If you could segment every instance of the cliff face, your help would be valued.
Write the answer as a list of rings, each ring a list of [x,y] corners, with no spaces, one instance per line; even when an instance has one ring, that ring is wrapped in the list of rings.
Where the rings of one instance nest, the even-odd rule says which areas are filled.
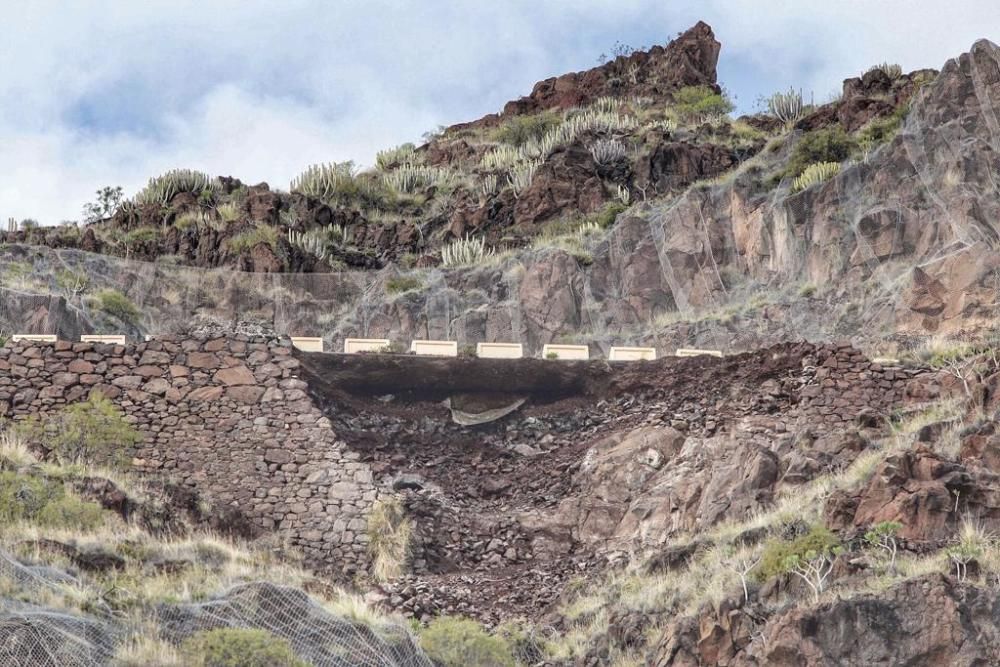
[[[968,328],[996,315],[997,222],[1000,205],[993,173],[997,158],[996,119],[1000,114],[999,47],[982,40],[969,52],[948,63],[940,74],[916,73],[891,82],[874,75],[846,80],[843,100],[803,118],[795,129],[737,168],[734,153],[696,138],[645,137],[654,144],[628,170],[608,177],[625,181],[635,201],[605,233],[526,244],[522,234],[567,211],[599,211],[611,197],[601,180],[603,169],[582,146],[558,149],[539,170],[530,188],[516,198],[506,189],[481,206],[459,194],[441,229],[445,237],[477,234],[523,246],[499,260],[463,269],[386,269],[258,278],[76,255],[62,249],[62,260],[43,252],[23,253],[8,245],[5,260],[31,262],[50,291],[56,291],[48,267],[68,263],[129,294],[145,310],[144,330],[161,331],[197,315],[229,319],[248,306],[291,333],[323,333],[334,346],[345,336],[454,338],[463,343],[489,338],[525,341],[532,350],[546,342],[567,338],[588,339],[603,347],[617,341],[672,347],[689,344],[748,349],[758,344],[805,335],[816,340],[853,334],[860,344],[867,338]],[[789,179],[767,186],[818,123],[847,129],[899,107],[902,99],[910,106],[898,133],[819,185],[793,193]],[[711,41],[699,27],[654,57],[672,62],[689,50],[704,55],[691,70],[710,75]],[[22,305],[8,310],[5,327],[19,328],[19,321],[51,331],[54,325]],[[400,227],[359,230],[356,238],[393,244]],[[433,145],[450,161],[464,139],[443,139]],[[75,313],[66,331],[101,326],[85,313]],[[245,260],[269,264],[272,250],[260,245]],[[427,253],[438,235],[406,235]],[[224,283],[245,296],[231,300],[227,291],[201,287]],[[676,191],[696,179],[726,172],[714,181]],[[190,295],[179,300],[162,292],[166,283]],[[269,271],[292,268],[279,258]],[[54,313],[63,307],[54,303],[45,311]]]

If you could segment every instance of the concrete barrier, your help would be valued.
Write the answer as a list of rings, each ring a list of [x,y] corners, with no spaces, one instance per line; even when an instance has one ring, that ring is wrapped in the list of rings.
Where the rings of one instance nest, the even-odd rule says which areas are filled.
[[[353,354],[367,352],[382,352],[387,351],[391,344],[391,341],[387,339],[372,339],[346,338],[344,341],[344,354]]]
[[[547,344],[543,346],[542,356],[547,359],[552,358],[564,360],[585,360],[589,359],[589,346],[584,345]]]
[[[625,361],[648,360],[655,360],[657,357],[655,348],[649,347],[629,347],[625,346],[617,347],[610,347],[608,361]]]
[[[885,357],[878,357],[871,359],[872,363],[876,363],[885,366],[899,365],[901,361],[897,358]]]
[[[456,341],[428,340],[413,340],[410,347],[410,351],[418,355],[427,356],[439,356],[458,357],[458,345]]]
[[[123,335],[83,335],[79,338],[81,342],[92,342],[110,344],[125,345],[127,342],[127,337]]]
[[[483,358],[515,359],[523,357],[523,348],[521,344],[517,343],[477,343],[476,353],[478,357]]]
[[[309,352],[324,352],[324,346],[323,339],[319,337],[291,337],[291,341],[294,347],[302,351]]]
[[[677,349],[675,357],[690,357],[708,355],[706,356],[723,357],[723,352],[716,350],[689,349],[681,349]]]
[[[45,335],[23,334],[16,334],[11,336],[11,340],[15,342],[19,341],[44,342],[53,343],[57,341],[57,335]]]

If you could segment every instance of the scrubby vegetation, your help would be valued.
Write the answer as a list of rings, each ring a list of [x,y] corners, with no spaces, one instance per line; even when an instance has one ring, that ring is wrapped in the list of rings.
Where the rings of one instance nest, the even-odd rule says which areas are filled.
[[[433,620],[420,634],[420,644],[424,651],[435,663],[444,667],[467,667],[475,665],[495,667],[515,667],[515,661],[507,644],[500,638],[489,634],[478,624],[471,620],[446,616]]]
[[[14,432],[31,446],[48,451],[51,456],[62,463],[73,464],[101,462],[105,464],[120,465],[130,457],[132,448],[141,441],[141,436],[113,403],[95,390],[87,400],[70,404],[63,408],[52,417],[44,420],[34,417],[19,422],[14,428]]]
[[[102,290],[96,294],[96,305],[103,312],[117,319],[126,324],[134,326],[139,322],[141,316],[141,312],[129,298],[120,292],[111,288]]]
[[[181,647],[181,653],[192,667],[307,667],[308,663],[298,659],[288,642],[263,630],[248,628],[219,628],[211,630],[202,631],[185,640]]]

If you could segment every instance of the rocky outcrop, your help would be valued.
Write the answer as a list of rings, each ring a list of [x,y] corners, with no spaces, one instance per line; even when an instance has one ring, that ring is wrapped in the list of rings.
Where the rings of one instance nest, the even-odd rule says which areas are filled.
[[[691,85],[716,85],[716,67],[721,46],[710,27],[703,22],[699,22],[664,47],[655,46],[650,49],[616,57],[608,63],[586,71],[566,74],[539,82],[528,96],[507,103],[499,116],[490,115],[477,122],[453,126],[457,129],[483,124],[493,124],[500,118],[533,113],[550,109],[565,109],[576,106],[585,106],[600,97],[617,95],[626,89],[630,94],[650,97],[661,102],[668,100],[671,92],[681,87]]]
[[[963,520],[974,520],[990,532],[1000,525],[1000,477],[988,469],[970,467],[945,459],[924,447],[919,449],[890,456],[878,466],[869,482],[854,492],[841,491],[833,494],[826,505],[827,524],[840,530],[862,527],[885,521],[899,522],[902,526],[900,533],[902,537],[915,540],[940,540],[953,537]]]
[[[957,583],[952,579],[938,574],[903,582],[879,595],[869,594],[814,607],[790,611],[768,622],[760,663],[777,667],[805,665],[860,667],[877,664],[896,665],[921,665],[929,667],[971,667],[994,662],[1000,654],[1000,604],[995,591]],[[735,661],[731,664],[759,664]]]

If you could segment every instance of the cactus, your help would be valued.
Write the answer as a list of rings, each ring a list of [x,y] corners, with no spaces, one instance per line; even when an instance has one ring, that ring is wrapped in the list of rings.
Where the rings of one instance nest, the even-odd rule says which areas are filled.
[[[175,169],[150,179],[146,187],[135,195],[135,203],[140,205],[151,204],[168,205],[177,194],[185,192],[198,195],[207,190],[213,193],[221,192],[221,185],[219,181],[202,172],[188,169]]]
[[[423,188],[431,186],[443,186],[451,183],[453,179],[453,173],[445,168],[418,166],[407,164],[383,174],[382,178],[384,183],[397,192],[404,193],[413,193]]]
[[[515,197],[519,197],[522,192],[529,187],[540,163],[536,161],[532,161],[517,165],[511,168],[507,176],[508,184],[512,187]]]
[[[347,187],[352,186],[355,173],[353,162],[348,162],[311,165],[290,183],[290,190],[323,201],[328,201],[333,199]]]
[[[395,148],[379,151],[376,155],[376,166],[379,170],[384,171],[406,164],[414,164],[418,162],[415,152],[415,146],[411,143],[405,143]]]
[[[486,250],[484,237],[474,238],[465,237],[442,247],[442,267],[455,267],[480,264],[494,255],[494,249]]]
[[[303,232],[299,232],[289,229],[287,235],[289,244],[307,254],[312,255],[323,262],[330,257],[330,245],[345,244],[349,241],[349,233],[343,225],[335,225],[331,224],[324,228],[318,228]]]
[[[790,88],[787,93],[774,93],[768,100],[768,111],[788,126],[798,120],[802,116],[803,110],[803,105],[801,91],[796,91]]]
[[[596,163],[600,165],[607,165],[618,161],[625,157],[627,151],[624,143],[616,139],[599,139],[591,146],[590,151]]]
[[[498,178],[496,174],[487,174],[483,176],[480,187],[481,194],[484,198],[488,198],[497,192],[498,184]]]
[[[877,70],[881,70],[890,80],[895,80],[901,77],[903,73],[900,64],[891,64],[887,62],[883,62],[883,63],[875,65],[869,68],[866,73]]]
[[[791,190],[795,193],[827,180],[840,172],[840,164],[835,162],[818,162],[811,165],[804,170],[801,175],[794,179]]]
[[[617,192],[617,196],[623,205],[628,206],[630,202],[631,196],[629,189],[625,186],[622,185],[618,185]]]

